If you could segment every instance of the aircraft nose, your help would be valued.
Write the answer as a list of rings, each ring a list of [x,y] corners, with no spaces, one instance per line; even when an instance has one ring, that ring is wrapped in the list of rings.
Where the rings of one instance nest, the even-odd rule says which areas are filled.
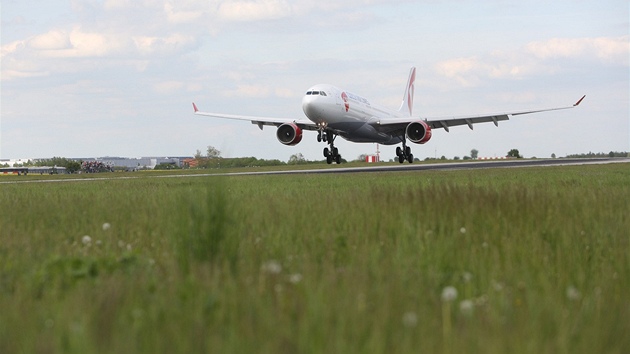
[[[314,96],[309,95],[304,97],[302,101],[302,108],[305,115],[312,120],[315,119],[318,114],[318,110],[314,101],[315,101]]]

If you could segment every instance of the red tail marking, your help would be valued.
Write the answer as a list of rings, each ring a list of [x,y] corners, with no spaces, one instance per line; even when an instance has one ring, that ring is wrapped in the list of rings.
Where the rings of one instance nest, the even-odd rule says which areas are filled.
[[[195,103],[194,102],[192,103],[194,110],[194,112],[198,112],[198,109]]]
[[[573,105],[574,107],[579,105],[586,96],[585,94],[584,96],[581,97],[583,98],[581,98]]]

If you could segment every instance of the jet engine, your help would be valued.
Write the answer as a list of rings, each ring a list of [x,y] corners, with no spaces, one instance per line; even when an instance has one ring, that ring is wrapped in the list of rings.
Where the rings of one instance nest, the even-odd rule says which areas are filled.
[[[302,139],[303,132],[300,127],[293,123],[284,123],[278,127],[276,135],[278,140],[283,144],[292,146],[298,144]]]
[[[420,121],[416,122],[409,123],[406,129],[406,135],[409,140],[414,143],[419,144],[423,144],[429,141],[432,135],[431,128],[425,121]]]

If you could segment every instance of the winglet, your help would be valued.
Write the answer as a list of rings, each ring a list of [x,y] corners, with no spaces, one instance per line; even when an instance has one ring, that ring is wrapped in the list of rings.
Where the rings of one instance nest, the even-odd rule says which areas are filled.
[[[575,107],[579,105],[586,96],[586,95],[582,96],[573,106]]]
[[[198,109],[195,103],[194,102],[192,103],[194,110],[195,113],[198,112]]]

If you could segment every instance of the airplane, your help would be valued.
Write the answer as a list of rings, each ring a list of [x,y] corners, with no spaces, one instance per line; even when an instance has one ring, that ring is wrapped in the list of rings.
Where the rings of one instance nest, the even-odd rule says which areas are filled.
[[[262,130],[265,125],[277,126],[276,136],[280,143],[292,146],[298,144],[302,139],[304,130],[317,131],[317,141],[327,143],[328,147],[324,148],[323,154],[328,164],[341,162],[341,156],[334,144],[336,137],[340,136],[348,141],[360,143],[376,143],[386,145],[402,144],[395,148],[399,163],[415,161],[411,150],[406,141],[418,144],[425,144],[432,138],[432,130],[442,128],[449,132],[449,127],[466,125],[472,130],[475,123],[493,122],[498,128],[498,121],[509,120],[510,116],[514,116],[573,108],[578,106],[587,95],[582,96],[576,103],[570,106],[502,113],[475,115],[449,118],[426,118],[414,117],[412,113],[416,72],[416,67],[411,67],[402,102],[398,110],[394,110],[379,106],[361,96],[328,84],[318,84],[308,89],[302,99],[302,109],[308,119],[275,118],[201,112],[193,101],[194,114],[219,118],[250,121]]]

